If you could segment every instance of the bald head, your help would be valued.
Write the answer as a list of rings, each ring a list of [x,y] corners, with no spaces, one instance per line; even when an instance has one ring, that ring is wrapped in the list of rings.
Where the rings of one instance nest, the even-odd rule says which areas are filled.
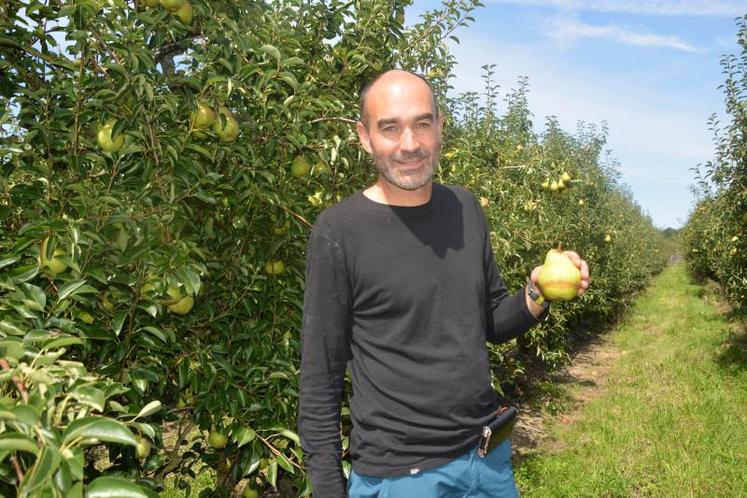
[[[370,117],[369,102],[371,98],[376,99],[385,98],[392,95],[399,97],[403,96],[407,92],[421,92],[424,90],[428,92],[432,103],[432,111],[435,117],[438,118],[438,111],[433,90],[430,84],[423,76],[410,72],[402,70],[390,70],[379,75],[366,84],[361,92],[359,106],[360,118],[364,125],[368,127],[368,122]]]

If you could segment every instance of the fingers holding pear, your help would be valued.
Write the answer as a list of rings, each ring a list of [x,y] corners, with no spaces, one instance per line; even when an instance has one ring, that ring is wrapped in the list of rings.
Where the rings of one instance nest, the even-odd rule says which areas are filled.
[[[568,257],[575,266],[580,269],[581,262],[581,258],[580,257],[575,251],[566,250],[562,252]]]
[[[589,268],[587,262],[580,257],[575,251],[564,251],[564,253],[580,271],[581,279],[580,285],[577,294],[580,297],[589,286],[590,282],[590,273]]]
[[[532,271],[530,274],[530,280],[533,284],[538,285],[538,280],[540,272],[542,268],[542,266],[536,266]]]

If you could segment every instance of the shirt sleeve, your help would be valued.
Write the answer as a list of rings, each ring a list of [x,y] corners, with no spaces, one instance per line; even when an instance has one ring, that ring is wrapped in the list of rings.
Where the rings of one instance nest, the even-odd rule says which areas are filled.
[[[490,245],[488,241],[486,252],[486,339],[492,343],[499,344],[510,340],[522,334],[542,319],[544,315],[538,319],[533,316],[527,305],[524,286],[517,294],[510,295],[498,271]]]
[[[350,353],[351,294],[344,261],[339,246],[315,230],[311,233],[307,255],[303,318],[301,337],[301,358],[298,427],[315,498],[347,498],[347,491],[341,465],[341,441],[340,422],[345,370]]]

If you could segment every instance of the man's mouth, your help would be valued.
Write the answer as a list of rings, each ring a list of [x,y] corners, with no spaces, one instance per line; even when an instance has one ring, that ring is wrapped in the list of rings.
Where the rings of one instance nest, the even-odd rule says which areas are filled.
[[[401,165],[406,167],[408,166],[412,167],[416,166],[420,164],[424,161],[425,157],[419,157],[415,158],[409,158],[397,161],[397,163]]]

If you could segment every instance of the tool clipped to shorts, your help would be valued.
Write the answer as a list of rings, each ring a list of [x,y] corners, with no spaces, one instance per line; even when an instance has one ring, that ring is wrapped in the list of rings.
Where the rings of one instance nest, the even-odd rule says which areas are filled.
[[[512,430],[515,424],[518,411],[515,407],[501,407],[496,413],[496,418],[487,425],[482,427],[482,429],[477,451],[480,457],[484,457],[508,437]]]

